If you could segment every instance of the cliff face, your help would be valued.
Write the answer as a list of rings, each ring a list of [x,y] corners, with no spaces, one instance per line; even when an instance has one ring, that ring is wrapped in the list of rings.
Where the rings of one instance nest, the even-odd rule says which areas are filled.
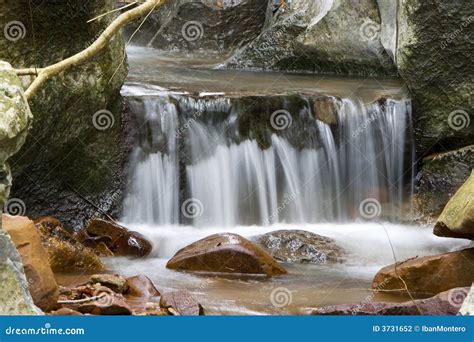
[[[120,202],[119,193],[127,152],[124,147],[122,109],[119,91],[127,73],[123,39],[118,35],[93,61],[78,66],[49,80],[30,101],[31,110],[34,116],[33,127],[23,147],[11,161],[14,177],[12,196],[22,200],[26,206],[26,215],[34,217],[52,214],[71,226],[80,226],[96,209],[87,204],[80,196],[85,197],[107,211],[112,209]],[[28,1],[9,0],[0,4],[1,21],[6,33],[0,37],[0,58],[7,61],[17,68],[49,65],[68,57],[88,47],[113,19],[115,15],[108,15],[101,19],[86,23],[90,19],[115,8],[114,0],[74,1],[44,1],[32,7],[31,20]],[[23,79],[25,86],[28,81]]]

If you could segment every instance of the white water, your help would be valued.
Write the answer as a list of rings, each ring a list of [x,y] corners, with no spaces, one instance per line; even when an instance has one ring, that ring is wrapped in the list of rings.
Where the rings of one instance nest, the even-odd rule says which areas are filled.
[[[377,103],[365,104],[356,99],[343,99],[337,103],[338,124],[331,126],[315,118],[309,103],[299,109],[300,113],[292,113],[292,125],[281,131],[270,130],[266,132],[270,145],[262,149],[256,140],[250,137],[243,140],[239,131],[240,108],[225,96],[195,97],[165,93],[159,95],[142,97],[132,102],[134,112],[142,116],[140,142],[132,158],[133,169],[130,179],[129,191],[124,203],[124,218],[125,223],[170,224],[186,223],[201,227],[209,226],[232,227],[239,225],[267,225],[277,223],[307,223],[345,221],[360,217],[360,203],[366,199],[375,199],[381,218],[398,218],[403,204],[404,184],[405,155],[410,152],[405,143],[409,130],[409,110],[405,101],[389,100],[384,107]],[[301,129],[311,131],[304,138],[302,149],[290,142],[297,140]]]

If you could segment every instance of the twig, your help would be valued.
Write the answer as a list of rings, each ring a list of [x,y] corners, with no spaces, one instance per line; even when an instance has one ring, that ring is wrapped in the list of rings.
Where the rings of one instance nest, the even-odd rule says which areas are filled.
[[[88,23],[92,22],[101,18],[109,14],[116,13],[114,12],[120,11],[124,9],[132,6],[136,4],[137,4],[137,0],[126,5],[121,7],[104,13],[89,20],[86,22]]]
[[[106,294],[108,293],[102,293],[102,294],[95,296],[82,299],[74,300],[60,300],[56,303],[61,304],[77,304],[89,302],[98,300],[108,295]]]

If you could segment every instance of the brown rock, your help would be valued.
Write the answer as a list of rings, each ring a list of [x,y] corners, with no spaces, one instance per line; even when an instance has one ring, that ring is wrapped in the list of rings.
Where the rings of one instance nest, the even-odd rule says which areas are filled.
[[[461,306],[469,291],[468,287],[464,288],[455,288],[441,293],[433,297],[400,303],[381,303],[367,302],[352,304],[344,304],[328,306],[312,310],[311,315],[456,315],[459,311]]]
[[[255,241],[271,254],[276,260],[287,263],[312,263],[323,264],[343,261],[345,253],[343,249],[336,244],[335,240],[316,234],[307,231],[299,230],[279,230],[258,236]]]
[[[100,259],[93,250],[83,245],[70,233],[64,229],[60,221],[51,217],[43,217],[35,220],[35,226],[40,233],[41,239],[48,253],[49,258],[49,262],[53,271],[58,272],[85,271],[96,271],[104,269],[105,267]]]
[[[51,312],[51,315],[70,316],[72,316],[83,315],[83,314],[75,310],[68,308],[61,308],[61,309],[54,311]]]
[[[91,284],[95,284],[100,283],[100,284],[109,288],[117,293],[123,293],[127,291],[128,287],[127,280],[122,277],[117,275],[107,274],[95,274],[90,277],[89,282]]]
[[[8,232],[12,239],[21,256],[30,291],[35,304],[44,311],[48,311],[55,307],[59,296],[58,287],[51,268],[48,262],[48,255],[42,244],[40,236],[32,221],[26,217],[5,215],[2,215],[2,224],[4,229]]]
[[[122,296],[118,295],[112,295],[108,294],[99,299],[83,304],[78,307],[78,311],[82,313],[87,313],[95,315],[131,315],[132,311],[128,304],[125,301]]]
[[[93,218],[89,223],[87,229],[87,233],[93,237],[108,237],[112,240],[105,239],[99,240],[105,243],[112,253],[117,256],[130,256],[143,257],[148,255],[152,250],[153,246],[144,236],[137,232],[127,230],[127,229],[115,223],[97,218]]]
[[[377,273],[371,287],[384,290],[392,290],[397,289],[401,291],[405,291],[404,284],[400,281],[399,276],[403,279],[410,292],[414,295],[419,296],[431,296],[452,288],[470,286],[474,280],[474,248],[470,248],[459,251],[431,256],[413,258],[397,264],[396,274],[394,264],[383,268]]]
[[[180,315],[192,316],[197,315],[204,315],[204,311],[201,305],[192,297],[191,293],[185,290],[181,290],[179,291],[167,292],[162,295],[160,299],[160,306],[174,314],[176,312]]]
[[[264,274],[268,276],[278,275],[287,273],[287,271],[272,258],[265,250],[246,239],[238,235],[229,233],[215,234],[195,242],[179,250],[167,264],[166,268],[189,271],[218,272],[252,274]]]
[[[131,277],[126,279],[128,287],[127,294],[132,296],[139,297],[152,297],[159,296],[160,292],[156,288],[152,281],[147,277],[143,275],[136,275],[138,276]]]

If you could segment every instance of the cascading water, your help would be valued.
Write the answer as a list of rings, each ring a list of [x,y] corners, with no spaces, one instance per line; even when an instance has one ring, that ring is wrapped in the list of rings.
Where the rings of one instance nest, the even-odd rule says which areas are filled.
[[[221,95],[203,94],[199,97],[167,92],[151,95],[129,97],[132,110],[139,119],[139,142],[133,154],[129,188],[124,204],[124,222],[162,225],[182,223],[203,226],[267,225],[277,223],[311,223],[327,221],[344,221],[360,217],[398,218],[411,177],[404,176],[410,156],[410,110],[408,100],[385,99],[367,104],[356,98],[292,95],[269,98],[262,97],[234,98]],[[372,211],[361,215],[361,206],[367,202]]]

